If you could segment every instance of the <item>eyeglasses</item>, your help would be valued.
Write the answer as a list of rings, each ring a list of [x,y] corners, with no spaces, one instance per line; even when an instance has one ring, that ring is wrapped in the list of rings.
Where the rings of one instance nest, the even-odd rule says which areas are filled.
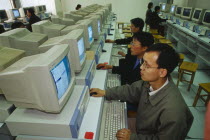
[[[144,62],[141,66],[145,69],[156,68],[158,69],[158,67],[152,67],[148,66],[148,64]]]
[[[131,41],[130,45],[135,46],[141,46],[141,44],[135,44],[132,42]]]

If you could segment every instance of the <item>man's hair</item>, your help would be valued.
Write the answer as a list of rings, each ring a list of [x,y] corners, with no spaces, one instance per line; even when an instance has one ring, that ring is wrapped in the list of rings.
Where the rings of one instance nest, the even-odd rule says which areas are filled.
[[[130,20],[131,24],[132,24],[136,27],[139,27],[139,30],[142,31],[144,27],[144,23],[143,19],[139,18],[135,18]]]
[[[156,6],[155,8],[155,12],[158,12],[156,11],[160,10],[160,6]]]
[[[152,1],[151,3],[150,1],[148,4],[148,9],[151,9],[153,5]]]
[[[81,8],[81,5],[79,4],[78,3],[75,9],[77,10]]]
[[[133,38],[138,40],[140,42],[143,47],[148,47],[148,48],[152,45],[154,44],[154,38],[151,33],[145,32],[136,32],[138,33],[134,33]]]
[[[33,15],[35,11],[34,10],[33,8],[29,8],[28,11],[30,13]]]
[[[177,52],[170,46],[168,44],[158,43],[151,46],[151,47],[146,50],[146,52],[158,52],[159,54],[158,58],[156,63],[158,64],[158,68],[168,69],[167,70],[167,75],[168,77],[170,73],[177,67],[179,60],[179,56]]]
[[[11,26],[12,29],[20,28],[22,26],[26,26],[21,22],[14,22]]]

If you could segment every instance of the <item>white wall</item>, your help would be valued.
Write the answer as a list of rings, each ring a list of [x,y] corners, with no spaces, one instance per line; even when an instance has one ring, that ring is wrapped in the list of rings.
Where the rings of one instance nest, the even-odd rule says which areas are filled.
[[[113,10],[115,14],[116,12],[118,19],[116,20],[124,22],[129,22],[130,20],[130,19],[138,17],[145,19],[145,15],[147,8],[148,3],[152,0],[61,0],[64,11],[70,11],[75,10],[75,8],[77,4],[81,4],[82,6],[83,7],[92,4],[100,4],[104,5],[108,3],[112,3],[112,10]]]
[[[181,6],[187,6],[197,8],[209,9],[210,11],[210,0],[174,0],[174,4]]]

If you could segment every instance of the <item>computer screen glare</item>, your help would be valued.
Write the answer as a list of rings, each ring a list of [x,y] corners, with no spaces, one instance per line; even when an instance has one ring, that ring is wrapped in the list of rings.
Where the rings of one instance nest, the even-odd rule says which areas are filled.
[[[57,92],[57,96],[59,100],[64,94],[68,88],[71,81],[71,74],[69,62],[67,57],[66,55],[60,63],[59,63],[50,71],[54,80],[56,86]]]
[[[173,13],[175,9],[175,8],[174,4],[171,8],[171,13]]]
[[[82,61],[85,55],[84,50],[85,52],[84,41],[83,36],[78,42],[78,47],[80,60],[80,63],[82,63]]]
[[[204,20],[203,21],[207,23],[210,23],[210,12],[206,12],[204,18]]]
[[[196,10],[194,14],[193,18],[198,19],[199,19],[199,18],[201,11],[202,10]]]
[[[191,9],[188,9],[184,8],[183,15],[184,16],[188,16],[186,17],[190,16]]]
[[[162,4],[162,9],[164,12],[166,5],[165,4]]]
[[[21,17],[20,16],[20,14],[18,9],[14,9],[12,10],[15,18]]]
[[[88,29],[89,41],[91,43],[93,39],[93,33],[92,26],[88,26]]]

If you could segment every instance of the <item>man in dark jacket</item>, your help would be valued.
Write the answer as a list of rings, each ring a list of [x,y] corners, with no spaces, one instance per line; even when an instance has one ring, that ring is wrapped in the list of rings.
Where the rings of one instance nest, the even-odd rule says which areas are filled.
[[[158,29],[159,34],[164,35],[164,26],[159,25],[161,24],[159,23],[164,22],[167,20],[165,19],[161,19],[158,14],[159,14],[160,10],[160,6],[156,6],[155,9],[155,10],[152,14],[150,20],[150,28],[153,29]]]
[[[118,100],[132,102],[138,104],[138,108],[136,120],[136,133],[132,133],[129,129],[123,128],[125,129],[118,130],[116,136],[118,140],[185,140],[186,137],[191,127],[193,121],[193,117],[182,96],[179,90],[170,77],[170,73],[175,69],[178,64],[179,60],[179,56],[172,47],[166,44],[157,43],[159,44],[155,44],[148,49],[143,56],[144,62],[141,66],[141,74],[142,80],[135,82],[131,85],[126,85],[112,88],[105,90],[98,89],[96,88],[90,89],[90,93],[94,92],[98,93],[92,96],[96,97],[100,97],[105,96],[109,100]]]
[[[27,16],[29,19],[29,24],[27,25],[27,29],[32,32],[32,26],[31,25],[37,22],[41,21],[41,19],[37,16],[35,15],[34,11],[35,10],[31,8],[27,10]]]
[[[143,62],[143,56],[147,48],[148,48],[154,43],[154,39],[152,35],[150,33],[144,32],[138,32],[133,34],[133,41],[131,44],[131,55],[134,56],[135,56],[135,61],[133,61],[127,62],[123,64],[119,63],[119,66],[115,66],[104,64],[98,64],[97,67],[104,67],[101,69],[112,69],[112,73],[117,74],[119,74],[121,77],[121,85],[130,84],[141,79],[140,72],[139,74],[140,68],[140,66]]]

